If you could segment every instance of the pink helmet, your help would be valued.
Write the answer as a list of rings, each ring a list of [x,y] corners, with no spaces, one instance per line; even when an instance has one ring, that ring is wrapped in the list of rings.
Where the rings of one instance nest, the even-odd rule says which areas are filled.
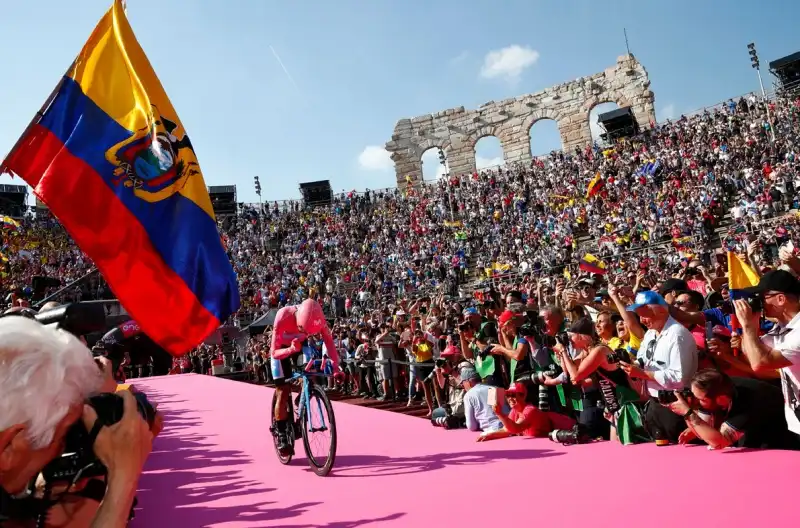
[[[306,335],[319,334],[326,325],[326,321],[321,307],[318,302],[312,299],[307,299],[301,303],[298,307],[295,315],[297,327],[303,331]]]

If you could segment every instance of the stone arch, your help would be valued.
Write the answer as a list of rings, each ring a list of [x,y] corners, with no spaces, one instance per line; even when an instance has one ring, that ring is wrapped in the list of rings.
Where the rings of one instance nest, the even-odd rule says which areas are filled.
[[[443,150],[446,154],[450,147],[450,139],[443,139],[445,140],[431,138],[427,138],[417,145],[420,152],[420,156],[432,148],[437,148]]]
[[[562,120],[562,116],[556,109],[550,108],[543,108],[533,112],[524,120],[522,125],[525,133],[529,135],[531,129],[536,122],[545,119],[553,120],[558,123]]]
[[[472,154],[474,161],[474,170],[479,170],[504,164],[507,160],[506,151],[506,145],[498,134],[483,134],[474,142]],[[484,162],[489,162],[479,166],[478,160],[482,155]],[[479,145],[483,145],[483,152],[479,152]],[[495,152],[497,147],[499,147],[499,152]]]
[[[440,149],[445,153],[445,157],[447,152],[443,146],[435,145],[431,145],[423,151],[420,157],[420,168],[422,181],[432,181],[438,179],[442,167],[438,155]],[[449,171],[449,162],[446,161],[444,168],[445,168],[445,173]],[[425,169],[429,162],[433,168]],[[428,153],[433,153],[432,155],[428,156]],[[427,157],[431,158],[428,160],[424,159]]]
[[[593,96],[584,103],[583,108],[583,116],[580,120],[584,123],[582,127],[585,131],[586,142],[590,142],[594,139],[592,136],[592,110],[599,105],[609,103],[614,103],[619,108],[631,107],[631,103],[625,95],[617,91],[609,91],[599,95]]]
[[[654,96],[646,70],[631,54],[618,57],[615,64],[602,72],[558,85],[542,91],[496,102],[491,101],[474,110],[458,107],[412,118],[399,120],[386,147],[395,163],[398,185],[405,185],[407,176],[412,182],[421,181],[421,155],[427,148],[440,147],[446,152],[451,171],[456,174],[470,173],[475,170],[474,146],[480,138],[491,135],[500,139],[506,162],[530,160],[530,129],[539,119],[552,119],[557,122],[563,148],[570,149],[589,142],[591,138],[588,121],[590,111],[598,103],[608,101],[631,108],[641,128],[646,129],[655,118]]]
[[[535,150],[534,143],[534,128],[540,123],[547,122],[551,122],[555,124],[557,132],[559,136],[560,148],[563,149],[563,139],[561,136],[559,128],[559,123],[558,119],[549,117],[541,117],[533,121],[533,122],[527,130],[528,140],[528,146],[531,157],[539,157],[553,150],[559,150],[553,148],[541,149]]]
[[[493,125],[488,125],[480,128],[471,134],[467,139],[466,143],[470,148],[474,149],[477,143],[483,138],[491,136],[497,138],[503,145],[503,140],[500,136],[498,132],[499,132],[497,127]]]

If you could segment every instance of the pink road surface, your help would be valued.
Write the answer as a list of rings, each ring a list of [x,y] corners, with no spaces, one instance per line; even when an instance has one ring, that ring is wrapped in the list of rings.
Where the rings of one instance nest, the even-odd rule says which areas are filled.
[[[289,467],[278,464],[268,429],[272,389],[200,375],[183,375],[132,381],[136,388],[147,393],[165,415],[165,429],[156,441],[140,483],[135,528],[253,527],[302,527],[349,528],[364,526],[514,526],[521,525],[614,527],[632,525],[654,527],[695,526],[761,526],[785,524],[796,516],[794,476],[800,466],[800,453],[735,450],[712,452],[703,447],[641,445],[625,447],[609,442],[564,447],[545,439],[514,438],[476,444],[476,434],[465,430],[449,431],[432,427],[427,420],[340,403],[334,404],[338,430],[338,452],[334,471],[325,479],[310,473],[299,441],[297,457]]]

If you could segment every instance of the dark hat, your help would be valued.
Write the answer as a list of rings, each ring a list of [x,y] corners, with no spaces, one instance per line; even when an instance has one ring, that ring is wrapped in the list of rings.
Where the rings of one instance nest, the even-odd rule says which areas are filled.
[[[745,292],[751,294],[761,294],[771,291],[800,296],[800,281],[789,272],[782,270],[775,270],[764,274],[760,279],[758,286],[743,289]]]
[[[569,328],[569,332],[577,334],[592,336],[594,335],[594,325],[592,321],[589,317],[584,317],[575,321]]]
[[[659,294],[663,296],[670,292],[677,291],[683,291],[690,290],[685,280],[674,278],[670,278],[663,282],[659,290]]]

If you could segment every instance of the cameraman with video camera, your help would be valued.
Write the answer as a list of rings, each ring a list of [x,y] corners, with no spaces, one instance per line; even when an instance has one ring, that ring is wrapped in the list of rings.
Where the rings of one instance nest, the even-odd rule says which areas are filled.
[[[107,362],[103,362],[101,371],[88,349],[74,336],[64,331],[51,328],[25,317],[10,316],[0,319],[0,519],[4,527],[33,526],[38,518],[46,521],[39,526],[89,526],[107,528],[123,527],[128,523],[140,473],[152,447],[153,431],[141,415],[141,403],[129,391],[120,392],[122,409],[112,408],[111,416],[92,399],[96,409],[86,404],[90,396],[116,388]],[[47,470],[64,459],[61,453],[80,432],[94,455],[106,469],[106,482],[81,478],[81,471],[70,482],[44,477],[55,472]],[[108,394],[106,400],[116,400],[120,397]]]

